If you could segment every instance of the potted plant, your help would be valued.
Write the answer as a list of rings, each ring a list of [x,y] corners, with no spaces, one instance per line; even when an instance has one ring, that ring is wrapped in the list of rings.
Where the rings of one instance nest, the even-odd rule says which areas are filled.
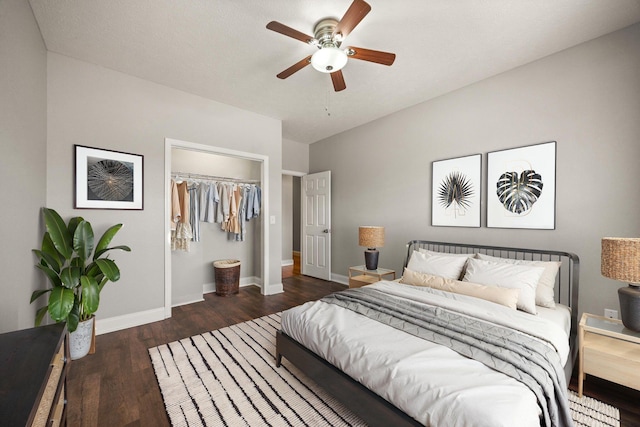
[[[93,229],[90,223],[81,217],[74,217],[66,224],[54,209],[43,208],[43,215],[46,228],[40,249],[33,249],[39,261],[36,265],[47,277],[51,286],[47,289],[34,291],[31,297],[31,303],[48,293],[48,304],[37,311],[35,323],[38,327],[47,311],[54,321],[59,322],[66,321],[70,335],[70,348],[72,359],[81,358],[88,353],[92,343],[94,314],[98,309],[101,291],[107,282],[120,280],[120,271],[115,262],[105,256],[108,251],[116,249],[130,251],[129,246],[120,246],[108,247],[116,233],[120,230],[123,224],[117,224],[107,229],[95,245]]]

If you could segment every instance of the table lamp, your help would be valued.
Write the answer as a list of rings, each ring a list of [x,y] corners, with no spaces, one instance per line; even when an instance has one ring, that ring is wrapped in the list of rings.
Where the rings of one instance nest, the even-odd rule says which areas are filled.
[[[640,332],[640,238],[614,238],[606,237],[602,239],[601,262],[601,274],[606,277],[617,280],[629,283],[628,287],[622,287],[618,289],[621,319],[625,327],[632,330]]]
[[[367,248],[365,252],[365,263],[367,270],[376,270],[378,265],[379,251],[375,248],[383,247],[385,238],[384,231],[384,227],[378,226],[359,226],[359,246],[363,246]]]

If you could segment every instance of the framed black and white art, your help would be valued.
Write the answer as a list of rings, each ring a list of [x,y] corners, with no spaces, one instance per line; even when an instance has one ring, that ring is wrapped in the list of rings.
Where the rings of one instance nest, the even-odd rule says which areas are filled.
[[[432,162],[432,226],[480,227],[481,165],[481,154],[467,156]]]
[[[516,148],[498,151],[488,153],[487,196],[487,227],[500,228],[555,229],[556,145],[556,141]]]
[[[117,209],[143,210],[143,156],[134,154],[75,145],[75,208]]]

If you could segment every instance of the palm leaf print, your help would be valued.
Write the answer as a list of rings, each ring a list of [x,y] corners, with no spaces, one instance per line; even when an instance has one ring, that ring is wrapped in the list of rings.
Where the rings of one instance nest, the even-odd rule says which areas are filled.
[[[467,209],[471,206],[470,199],[474,193],[473,186],[469,179],[463,174],[459,172],[451,172],[440,184],[437,197],[440,204],[446,209],[450,207],[454,202],[461,208]]]

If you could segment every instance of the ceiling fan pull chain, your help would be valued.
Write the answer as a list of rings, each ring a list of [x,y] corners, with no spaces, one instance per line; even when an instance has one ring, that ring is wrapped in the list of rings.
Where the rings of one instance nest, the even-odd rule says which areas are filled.
[[[327,114],[328,118],[329,117],[331,116],[330,107],[330,99],[331,91],[328,89],[327,89],[325,101],[325,110]]]

